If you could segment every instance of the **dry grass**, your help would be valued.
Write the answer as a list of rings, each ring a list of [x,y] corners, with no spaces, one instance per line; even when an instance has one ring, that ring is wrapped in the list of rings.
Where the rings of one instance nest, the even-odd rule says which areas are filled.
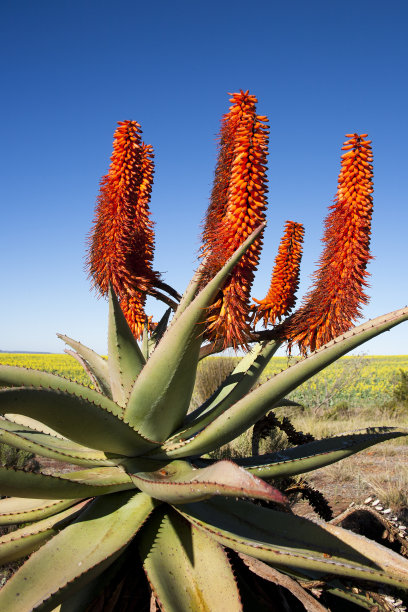
[[[408,511],[408,469],[397,469],[393,466],[388,470],[379,475],[371,477],[367,476],[366,483],[370,488],[381,500],[384,506],[390,507],[393,511],[399,513],[403,509]]]
[[[318,439],[330,437],[357,430],[369,427],[382,426],[407,428],[408,432],[408,414],[404,418],[386,417],[382,416],[381,411],[373,411],[372,415],[364,413],[360,414],[350,413],[348,418],[332,420],[333,419],[318,418],[306,411],[291,418],[292,422],[296,428],[306,433],[311,433]],[[408,435],[407,438],[399,438],[395,440],[387,442],[388,445],[408,445]]]

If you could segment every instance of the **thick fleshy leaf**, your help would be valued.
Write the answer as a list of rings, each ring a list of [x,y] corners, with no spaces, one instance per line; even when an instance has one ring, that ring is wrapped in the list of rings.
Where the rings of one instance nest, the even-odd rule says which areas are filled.
[[[0,441],[20,449],[28,451],[40,456],[78,465],[93,467],[94,466],[115,466],[115,462],[107,458],[103,452],[88,448],[75,443],[69,440],[40,432],[27,426],[23,426],[15,422],[4,419],[0,419]]]
[[[146,361],[147,361],[164,334],[167,328],[169,319],[173,308],[169,307],[165,312],[149,337],[149,332],[147,322],[146,320],[145,324],[144,329],[142,337],[141,347],[142,353]]]
[[[145,359],[141,351],[135,338],[132,333],[119,305],[117,298],[111,286],[109,287],[109,315],[108,338],[108,363],[111,386],[114,400],[122,407],[125,407],[130,392],[136,379],[140,373],[145,364]]]
[[[145,320],[143,332],[141,340],[141,351],[146,362],[149,358],[150,353],[149,352],[150,345],[149,344],[149,336],[147,320]]]
[[[73,593],[68,596],[64,596],[64,600],[61,604],[54,608],[53,612],[83,612],[89,609],[101,612],[105,609],[101,606],[104,606],[111,612],[113,612],[112,607],[117,601],[116,597],[120,594],[120,583],[122,579],[122,573],[126,564],[129,547],[106,569]],[[114,590],[107,602],[102,599],[102,604],[100,598],[106,587],[116,579],[119,587],[117,594]]]
[[[93,401],[62,391],[51,389],[36,389],[22,387],[0,390],[0,414],[11,413],[21,414],[39,420],[63,435],[80,444],[99,450],[112,453],[134,456],[154,447],[155,443],[144,438],[123,420],[122,416],[117,414],[117,405],[100,394],[95,394],[99,396]]]
[[[125,413],[130,423],[148,438],[163,441],[180,425],[187,412],[194,384],[203,327],[204,309],[209,306],[217,292],[222,286],[235,265],[263,229],[264,225],[256,229],[228,261],[222,269],[207,285],[169,328],[143,369],[134,386]]]
[[[74,340],[63,334],[57,334],[58,337],[75,351],[76,355],[71,352],[69,354],[78,360],[78,357],[84,361],[86,366],[85,369],[89,370],[88,374],[91,374],[98,384],[100,392],[112,399],[112,394],[110,386],[108,367],[108,361],[91,349],[79,342]],[[83,367],[85,365],[80,361],[79,361]]]
[[[69,523],[75,519],[84,506],[88,502],[84,501],[69,508],[64,511],[27,526],[21,528],[0,537],[0,564],[10,563],[26,556],[38,548],[45,542],[54,536]]]
[[[366,610],[378,612],[389,612],[393,610],[396,612],[401,612],[406,609],[396,606],[394,606],[392,600],[390,603],[390,596],[383,603],[386,605],[381,605],[378,599],[373,599],[365,589],[349,587],[341,584],[338,584],[333,587],[325,588],[325,592],[330,593],[346,601],[356,605]],[[381,596],[387,598],[385,594]]]
[[[98,392],[102,393],[102,388],[93,372],[89,365],[76,351],[69,349],[65,348],[63,352],[74,358],[77,362],[83,369],[88,376],[91,382]],[[108,391],[103,394],[112,399],[112,395],[108,389]]]
[[[107,467],[50,475],[39,473],[26,472],[22,470],[0,466],[0,495],[46,499],[73,499],[97,496],[134,488],[133,482],[125,472],[118,468]]]
[[[204,259],[196,270],[185,291],[175,312],[171,322],[172,326],[180,316],[186,309],[191,303],[194,299],[197,293],[202,277],[204,271],[206,267],[206,260]]]
[[[254,457],[244,458],[234,458],[235,463],[243,467],[251,473],[262,478],[275,478],[305,473],[324,467],[381,442],[399,437],[408,435],[408,428],[380,427],[372,427],[365,429],[359,430],[331,438],[314,441],[291,448]],[[200,459],[199,464],[204,466],[212,462],[210,460]]]
[[[145,494],[126,492],[98,498],[88,505],[75,521],[71,523],[33,554],[29,559],[14,575],[0,591],[0,609],[12,612],[20,612],[34,609],[39,611],[52,610],[66,598],[70,596],[106,569],[124,550],[154,508],[154,501]]]
[[[169,319],[172,312],[172,308],[168,308],[160,319],[152,333],[150,338],[148,338],[148,357],[152,353],[155,347],[163,336],[168,326]]]
[[[0,500],[0,525],[7,525],[31,522],[40,520],[56,514],[74,505],[78,500],[72,499],[64,500],[28,498],[13,497],[9,497]]]
[[[178,506],[177,510],[186,518],[209,534],[220,543],[228,547],[257,558],[279,568],[295,569],[298,574],[312,572],[317,576],[331,574],[372,581],[408,589],[408,560],[381,545],[355,533],[323,522],[312,521],[295,515],[260,507],[245,501],[218,498],[197,503]]]
[[[221,546],[203,532],[194,527],[175,512],[170,510],[165,513],[158,512],[149,522],[141,533],[139,548],[144,568],[155,596],[159,600],[161,608],[169,612],[213,611],[222,609],[231,612],[243,611],[238,588],[227,555]]]
[[[242,358],[236,367],[215,392],[203,405],[186,417],[185,422],[185,426],[177,434],[166,441],[166,448],[182,439],[187,439],[202,429],[231,406],[247,394],[256,383],[272,357],[280,346],[280,344],[274,340],[254,346],[251,351]]]
[[[184,421],[184,425],[188,425],[195,422],[200,418],[222,402],[234,392],[230,405],[235,402],[246,394],[258,380],[264,369],[280,345],[276,340],[255,344],[238,362],[236,366],[216,390],[203,404],[187,415]],[[237,389],[242,387],[244,378],[247,378],[245,386],[241,392],[237,392]]]
[[[154,456],[164,456],[179,458],[207,453],[234,439],[245,431],[277,404],[283,398],[294,389],[320,371],[354,348],[408,319],[408,306],[365,323],[353,329],[325,345],[320,349],[274,376],[268,381],[247,395],[216,418],[204,429],[187,441],[181,442],[172,449],[154,452]]]
[[[114,413],[121,414],[121,408],[97,391],[79,383],[72,381],[61,376],[50,373],[16,366],[4,365],[0,365],[0,384],[13,387],[18,387],[27,386],[40,388],[44,388],[67,392],[71,394],[79,396],[91,402],[100,403],[105,398]]]
[[[175,461],[154,472],[144,472],[132,470],[132,461],[128,461],[125,466],[136,487],[155,498],[173,504],[177,504],[201,500],[217,495],[257,498],[275,502],[275,503],[286,504],[288,500],[278,490],[262,480],[250,474],[244,469],[239,467],[231,461],[224,460],[202,469],[193,469],[189,463],[182,461]],[[133,465],[137,468],[137,460]]]
[[[67,440],[67,438],[63,436],[59,433],[39,421],[24,415],[16,414],[4,413],[5,420],[9,422],[15,423],[24,428],[28,428],[37,432],[48,434],[53,436],[62,440]]]

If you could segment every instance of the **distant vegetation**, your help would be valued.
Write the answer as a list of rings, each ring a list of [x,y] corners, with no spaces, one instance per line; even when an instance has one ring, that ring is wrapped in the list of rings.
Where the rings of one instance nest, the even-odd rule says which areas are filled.
[[[312,409],[315,413],[328,415],[335,412],[336,406],[350,409],[376,407],[393,404],[408,403],[408,355],[398,355],[394,356],[356,356],[344,357],[305,383],[289,396],[290,398]],[[80,365],[71,357],[65,354],[54,354],[2,353],[0,357],[0,363],[21,366],[55,373],[88,385],[90,382]],[[194,404],[197,405],[213,392],[217,386],[234,367],[239,359],[234,357],[211,356],[202,361],[199,367]],[[273,357],[262,378],[261,383],[286,367],[296,359],[283,357]]]

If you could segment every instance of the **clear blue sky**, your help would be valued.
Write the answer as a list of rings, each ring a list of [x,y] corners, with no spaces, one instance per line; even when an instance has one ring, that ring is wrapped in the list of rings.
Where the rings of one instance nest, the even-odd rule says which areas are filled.
[[[373,141],[375,182],[370,301],[363,318],[370,318],[407,305],[407,117],[407,46],[408,2],[391,0],[294,0],[290,2],[226,0],[199,2],[184,0],[141,2],[134,0],[3,0],[0,11],[1,35],[1,241],[0,350],[62,351],[63,346],[54,333],[62,332],[106,353],[107,304],[92,293],[84,266],[87,233],[90,229],[100,178],[107,170],[117,120],[136,119],[143,126],[145,142],[152,144],[156,155],[156,171],[151,208],[156,227],[155,268],[163,272],[166,280],[182,292],[195,268],[201,222],[208,203],[216,156],[216,140],[220,118],[228,108],[228,92],[248,89],[259,98],[258,112],[269,116],[270,130],[268,225],[262,261],[253,290],[254,297],[263,298],[269,285],[272,266],[286,219],[302,222],[306,230],[300,296],[306,291],[321,249],[322,224],[336,191],[342,141],[346,132],[367,132]],[[373,354],[408,354],[408,323],[363,346],[362,351]],[[163,307],[152,305],[151,311],[157,316]]]

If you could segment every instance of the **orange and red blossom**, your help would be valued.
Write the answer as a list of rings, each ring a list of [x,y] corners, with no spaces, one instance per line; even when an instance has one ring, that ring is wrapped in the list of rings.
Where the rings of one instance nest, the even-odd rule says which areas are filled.
[[[105,296],[111,283],[121,305],[126,312],[126,317],[135,336],[139,337],[143,330],[145,316],[144,311],[145,293],[159,276],[152,268],[154,241],[153,223],[150,218],[149,203],[154,171],[153,148],[141,142],[141,127],[136,121],[120,121],[114,135],[113,152],[108,174],[102,178],[96,209],[93,229],[90,235],[87,262],[93,285]]]
[[[302,254],[302,246],[304,234],[304,229],[302,224],[291,221],[287,221],[285,225],[285,231],[280,243],[277,258],[276,256],[270,287],[266,297],[262,300],[253,299],[258,305],[253,307],[255,312],[254,321],[255,325],[262,317],[265,328],[268,324],[274,325],[276,321],[289,314],[294,306],[296,299],[296,292],[298,288],[300,265]]]
[[[250,234],[265,220],[267,184],[266,173],[266,164],[268,149],[268,131],[265,117],[256,115],[256,97],[246,92],[232,94],[231,100],[232,104],[228,113],[223,116],[220,135],[220,147],[213,188],[204,227],[202,253],[206,257],[205,280],[214,276],[219,269]],[[250,292],[262,245],[262,235],[254,242],[236,266],[228,280],[208,310],[206,324],[206,337],[211,341],[222,340],[224,346],[236,346],[247,343],[250,332]]]
[[[368,298],[363,289],[367,284],[366,279],[368,275],[366,267],[371,257],[369,250],[371,227],[373,181],[371,140],[366,140],[367,134],[346,134],[347,139],[342,149],[346,152],[342,155],[337,194],[325,222],[325,231],[323,240],[325,247],[319,261],[319,266],[314,275],[315,283],[305,298],[303,305],[283,324],[281,332],[289,341],[290,345],[297,343],[303,354],[309,349],[313,351],[351,328],[354,322],[361,314],[361,305],[368,303]]]

